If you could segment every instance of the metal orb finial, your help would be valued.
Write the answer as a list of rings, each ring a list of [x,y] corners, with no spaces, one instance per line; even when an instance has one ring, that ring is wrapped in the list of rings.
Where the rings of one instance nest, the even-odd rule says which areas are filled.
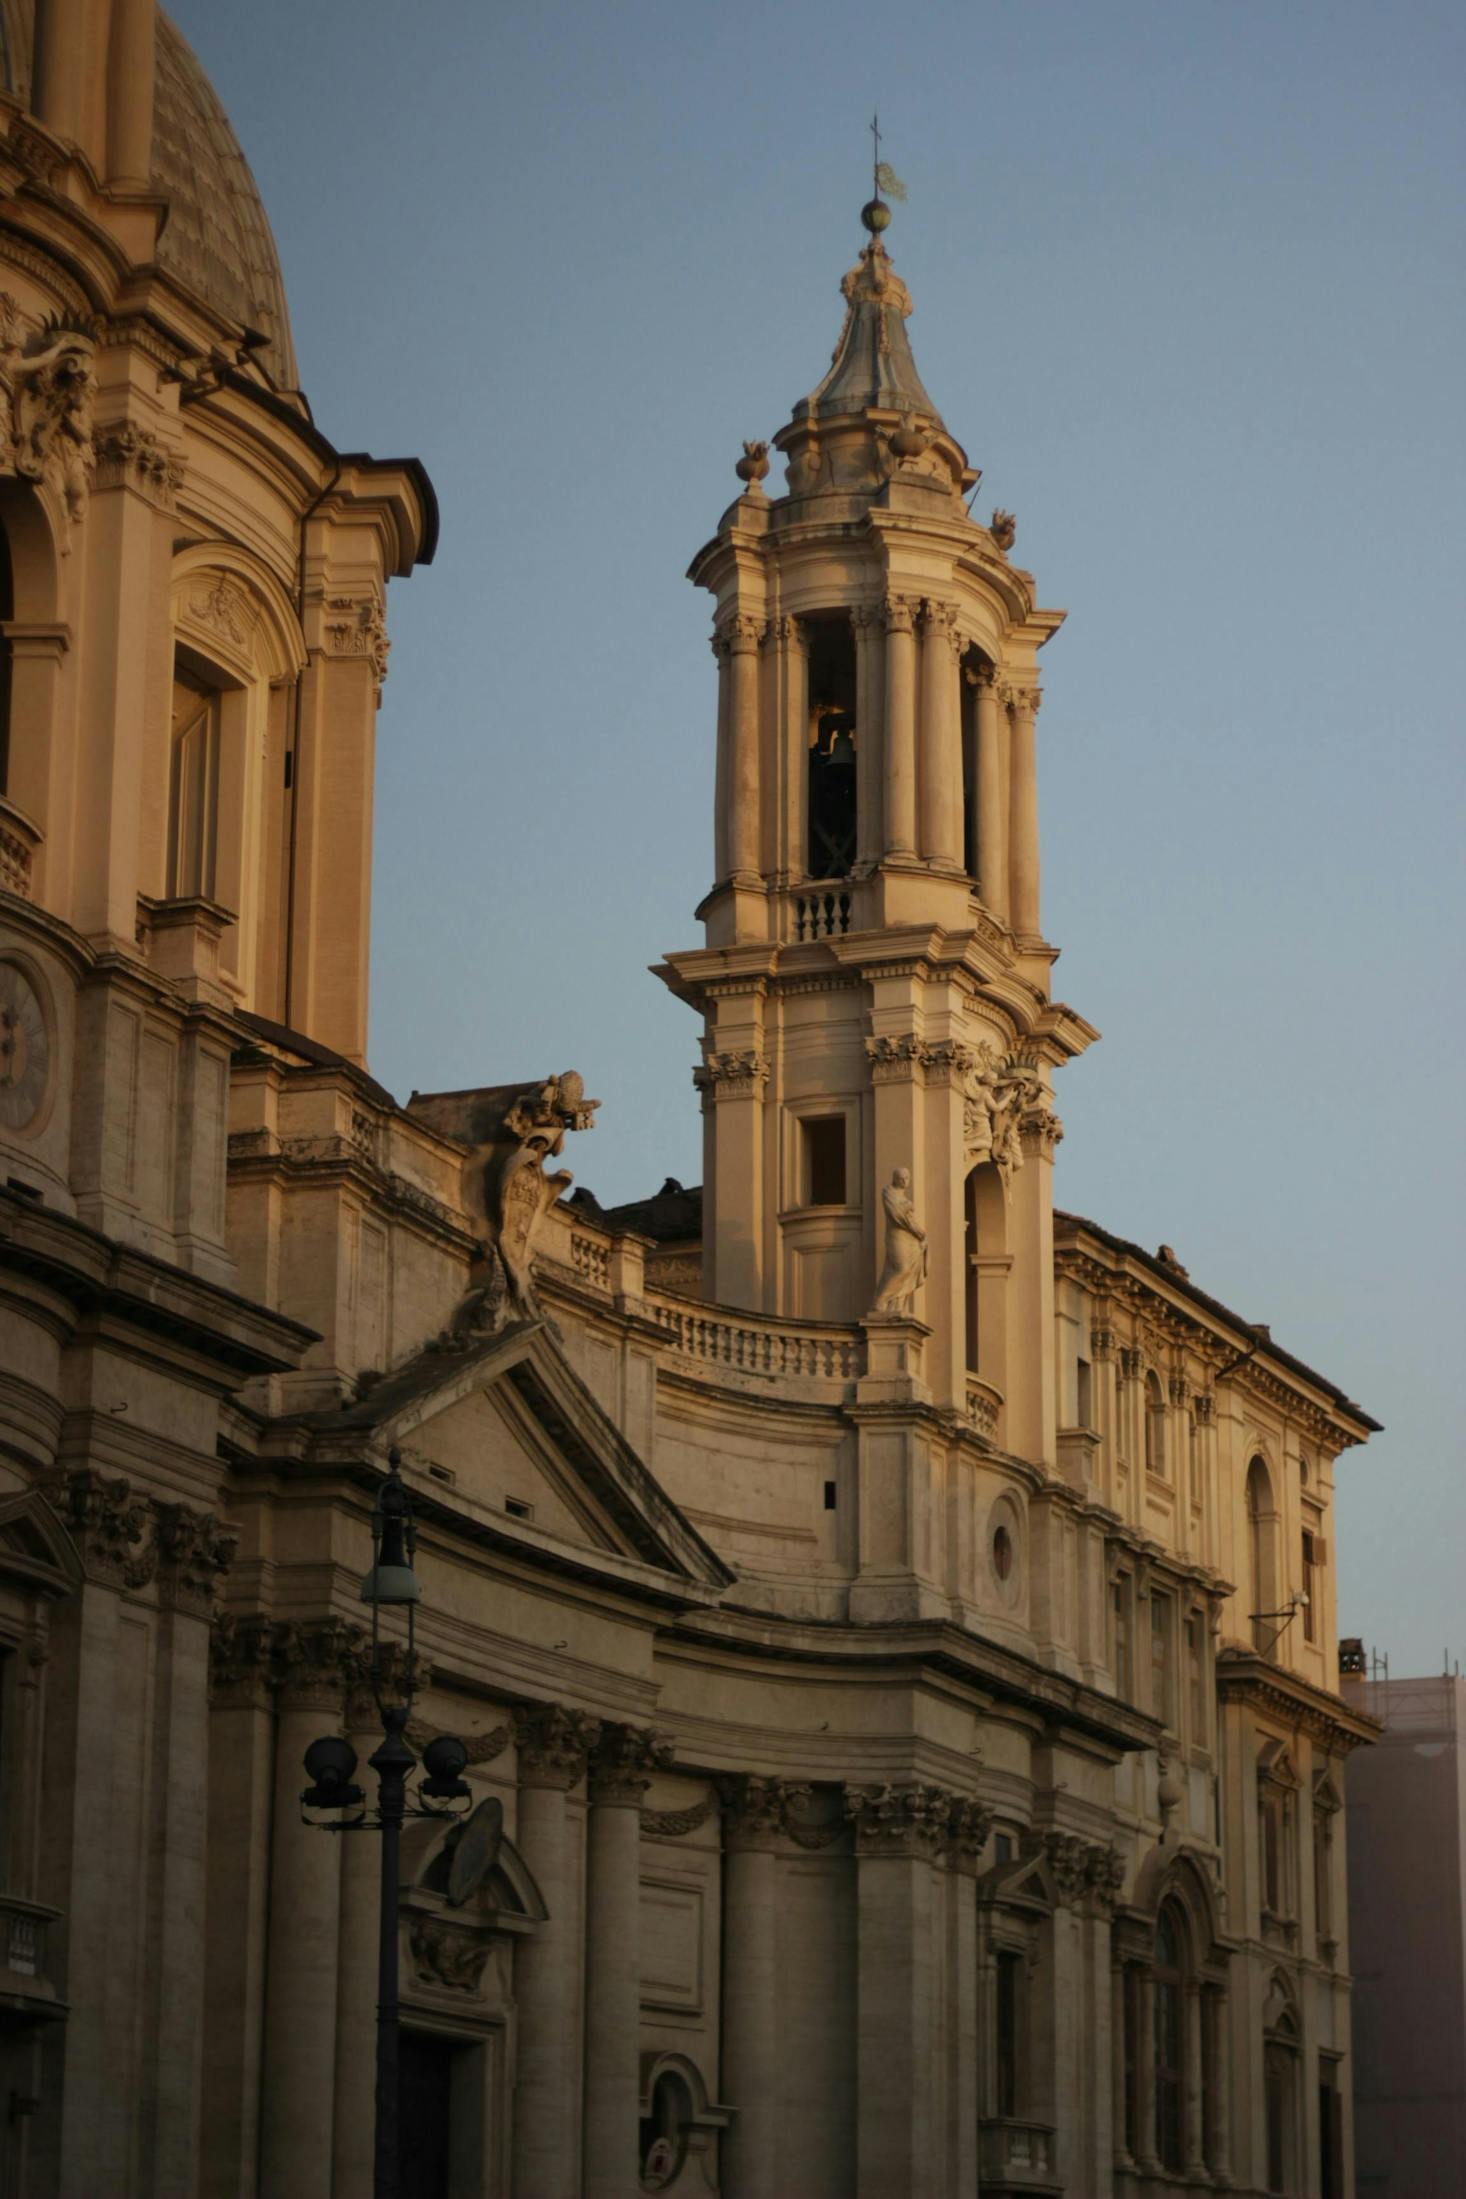
[[[891,208],[883,199],[877,197],[870,200],[862,207],[860,217],[862,224],[873,237],[877,236],[889,226],[892,217]]]

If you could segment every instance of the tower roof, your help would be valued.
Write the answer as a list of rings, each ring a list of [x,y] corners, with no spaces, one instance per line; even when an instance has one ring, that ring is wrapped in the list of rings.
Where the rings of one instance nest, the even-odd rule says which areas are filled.
[[[937,426],[941,417],[921,381],[904,324],[912,311],[910,292],[894,268],[879,236],[874,234],[854,267],[844,275],[840,289],[846,301],[846,316],[829,369],[815,390],[794,407],[794,420],[822,419],[859,413],[871,409],[920,413]]]

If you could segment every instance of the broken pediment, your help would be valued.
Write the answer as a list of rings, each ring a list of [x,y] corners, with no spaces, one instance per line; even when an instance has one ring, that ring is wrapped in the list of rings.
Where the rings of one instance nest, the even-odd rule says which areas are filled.
[[[408,1466],[431,1475],[446,1506],[460,1500],[467,1511],[530,1548],[633,1561],[707,1590],[725,1587],[734,1577],[680,1512],[571,1366],[545,1322],[533,1319],[451,1350],[429,1350],[375,1387],[346,1417],[351,1425],[369,1424],[383,1443],[398,1445]]]

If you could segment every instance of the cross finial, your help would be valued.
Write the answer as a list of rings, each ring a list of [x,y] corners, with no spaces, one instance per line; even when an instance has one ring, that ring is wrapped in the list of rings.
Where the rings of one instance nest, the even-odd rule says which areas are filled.
[[[874,114],[870,128],[873,140],[873,196],[879,196],[880,142],[880,135],[878,123],[878,114]]]

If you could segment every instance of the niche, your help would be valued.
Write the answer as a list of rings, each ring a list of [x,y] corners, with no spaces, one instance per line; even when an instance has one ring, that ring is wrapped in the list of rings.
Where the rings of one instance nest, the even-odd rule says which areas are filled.
[[[856,680],[854,638],[848,618],[842,615],[808,620],[809,713],[807,742],[806,875],[812,878],[843,878],[851,871],[857,855],[857,779]]]

